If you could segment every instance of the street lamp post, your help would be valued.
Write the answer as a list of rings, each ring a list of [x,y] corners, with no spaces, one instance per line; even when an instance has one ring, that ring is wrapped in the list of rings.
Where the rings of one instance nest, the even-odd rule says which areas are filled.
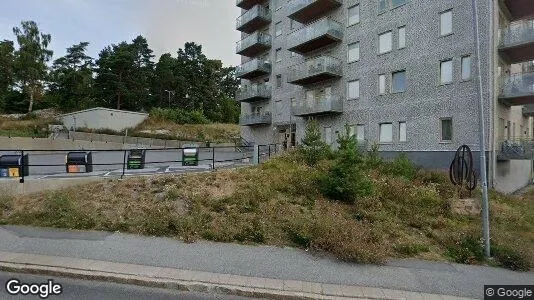
[[[171,95],[174,96],[175,92],[170,90],[166,90],[164,91],[168,93],[168,108],[170,108],[171,99]]]

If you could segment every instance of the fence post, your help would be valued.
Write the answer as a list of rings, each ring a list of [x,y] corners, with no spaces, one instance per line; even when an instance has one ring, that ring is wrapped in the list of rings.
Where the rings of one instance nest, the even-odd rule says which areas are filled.
[[[253,163],[254,165],[258,165],[259,163],[259,145],[254,145]]]
[[[271,154],[271,144],[269,144],[268,147],[268,157],[270,160]]]
[[[126,164],[127,154],[127,150],[124,150],[123,165],[121,177],[122,180],[125,175]]]
[[[215,170],[215,147],[212,147],[212,169]]]
[[[26,163],[24,157],[24,150],[21,150],[21,165],[19,170],[20,174],[19,173],[20,178],[19,183],[23,183],[25,182],[24,173],[24,167]]]

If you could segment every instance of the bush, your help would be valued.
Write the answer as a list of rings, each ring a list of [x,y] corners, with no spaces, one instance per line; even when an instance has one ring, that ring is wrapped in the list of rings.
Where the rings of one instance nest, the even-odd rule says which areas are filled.
[[[447,256],[451,257],[455,262],[465,264],[470,264],[479,263],[485,260],[484,251],[482,240],[469,236],[467,236],[456,242],[448,247],[446,252]]]
[[[528,271],[530,267],[528,260],[525,258],[524,254],[510,248],[502,246],[495,245],[491,247],[491,252],[494,259],[497,264],[502,267],[507,268],[514,271]]]
[[[205,116],[202,111],[196,110],[192,111],[188,111],[181,109],[168,109],[154,108],[150,113],[150,117],[157,119],[165,120],[173,122],[180,124],[207,124],[211,122]]]
[[[302,141],[300,148],[300,153],[306,164],[310,166],[314,166],[321,160],[325,159],[329,156],[331,151],[329,146],[321,140],[321,135],[320,131],[319,126],[314,119],[307,124],[306,129],[305,135]]]
[[[353,204],[358,197],[367,196],[372,194],[373,187],[372,182],[362,171],[364,161],[358,150],[358,146],[355,137],[350,134],[350,130],[347,125],[345,135],[338,135],[339,150],[335,152],[336,160],[334,166],[331,167],[329,171],[322,175],[319,179],[319,187],[323,195],[331,199]]]
[[[383,173],[399,177],[402,177],[408,180],[413,180],[416,176],[418,170],[409,159],[406,154],[403,153],[397,157],[393,161],[384,164],[382,170]]]
[[[368,153],[365,162],[367,168],[372,169],[376,169],[383,165],[383,161],[379,154],[379,145],[377,144],[373,144],[370,151]]]

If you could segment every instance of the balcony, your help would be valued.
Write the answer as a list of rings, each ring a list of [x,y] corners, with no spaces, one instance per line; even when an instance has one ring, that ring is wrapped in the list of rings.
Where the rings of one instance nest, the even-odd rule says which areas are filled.
[[[497,153],[497,159],[501,161],[510,160],[530,160],[534,159],[534,140],[525,138],[523,139],[517,139],[507,140],[500,143],[500,147]]]
[[[236,30],[243,32],[250,34],[258,30],[267,25],[271,22],[271,14],[270,10],[260,5],[256,5],[247,11],[239,17],[237,18],[236,23]]]
[[[523,107],[522,112],[524,117],[529,117],[534,116],[534,105],[527,105]]]
[[[260,4],[266,1],[267,0],[236,0],[236,6],[241,8],[247,10],[251,8],[255,5]]]
[[[236,52],[237,54],[249,57],[253,57],[259,53],[260,53],[271,48],[271,35],[259,32],[255,32],[237,43],[236,48]]]
[[[499,49],[500,53],[511,63],[517,63],[530,60],[534,60],[534,20],[529,20],[527,21],[522,21],[514,23],[509,27],[501,30],[501,39]]]
[[[323,18],[288,35],[288,50],[294,52],[301,54],[305,54],[309,52],[320,48],[329,45],[340,42],[343,37],[343,27],[340,23],[327,18]]]
[[[506,77],[502,79],[500,93],[499,97],[499,101],[504,104],[510,106],[534,104],[534,73],[524,73],[522,74],[516,74]]]
[[[534,5],[532,5],[532,0],[501,0],[501,2],[508,10],[510,13],[512,21],[513,20],[526,19],[524,18],[534,17]]]
[[[343,100],[341,96],[337,95],[325,95],[311,99],[306,99],[304,94],[301,99],[297,101],[295,106],[292,107],[293,115],[298,116],[310,116],[330,114],[338,114],[343,112]]]
[[[288,77],[288,82],[297,85],[306,85],[332,79],[340,78],[342,75],[342,65],[341,60],[327,56],[320,56],[315,58],[309,59],[302,63],[289,68]]]
[[[240,116],[240,123],[238,123],[242,126],[253,126],[270,125],[272,121],[272,117],[270,113],[266,112],[268,113],[253,114],[243,115]]]
[[[236,101],[241,102],[249,102],[247,103],[258,101],[269,99],[271,98],[271,87],[266,84],[248,84],[246,85],[242,85],[238,90],[236,94]]]
[[[254,59],[241,65],[236,68],[236,77],[243,79],[252,79],[260,76],[267,75],[271,73],[271,63],[265,60],[261,59]]]
[[[291,0],[288,5],[289,14],[288,16],[289,18],[301,23],[307,23],[328,12],[342,5],[342,1],[338,0]]]

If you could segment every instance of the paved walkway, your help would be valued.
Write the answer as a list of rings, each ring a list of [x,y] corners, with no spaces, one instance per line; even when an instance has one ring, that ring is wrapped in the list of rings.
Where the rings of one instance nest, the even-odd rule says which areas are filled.
[[[313,256],[304,251],[286,248],[249,246],[203,242],[187,244],[172,239],[143,237],[117,233],[95,232],[72,232],[24,227],[2,226],[0,230],[0,262],[3,267],[30,269],[67,274],[90,277],[98,276],[126,282],[135,282],[151,285],[162,285],[204,291],[229,291],[235,294],[253,293],[257,296],[275,294],[289,295],[313,298],[342,296],[387,299],[457,299],[456,297],[483,298],[483,284],[528,284],[534,282],[534,273],[519,273],[495,268],[413,260],[397,260],[383,266],[349,264],[322,257]],[[430,294],[441,294],[455,297],[436,296]]]

